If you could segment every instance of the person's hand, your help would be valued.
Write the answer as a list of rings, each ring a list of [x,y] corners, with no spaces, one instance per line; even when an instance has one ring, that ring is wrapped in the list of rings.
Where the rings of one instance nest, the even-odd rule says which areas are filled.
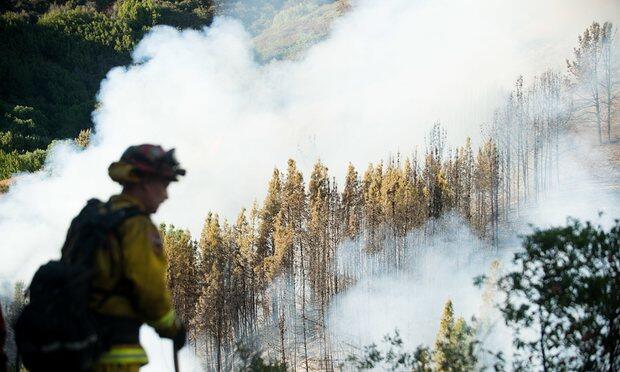
[[[187,341],[187,332],[184,326],[182,325],[181,325],[172,340],[173,340],[174,350],[178,351],[184,347]]]

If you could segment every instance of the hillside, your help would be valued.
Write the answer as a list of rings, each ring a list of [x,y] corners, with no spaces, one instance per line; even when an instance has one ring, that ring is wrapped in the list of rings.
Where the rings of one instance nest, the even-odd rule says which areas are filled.
[[[285,7],[275,14],[269,26],[260,32],[254,39],[257,51],[264,60],[275,58],[295,58],[309,46],[326,37],[330,31],[333,20],[343,14],[349,7],[348,1],[341,0],[331,3],[318,5],[313,1],[299,2],[291,6]]]
[[[348,8],[348,1],[320,2],[309,0],[301,1],[241,2],[202,0],[82,0],[68,1],[13,0],[0,4],[0,47],[4,57],[0,61],[0,179],[7,178],[17,172],[38,170],[43,163],[46,150],[53,140],[75,138],[82,130],[93,127],[91,113],[97,108],[96,95],[101,81],[112,67],[131,63],[130,53],[141,37],[154,26],[163,24],[181,28],[201,28],[210,24],[215,14],[240,18],[254,37],[258,58],[265,60],[276,58],[294,58],[309,46],[327,35],[332,21]]]
[[[75,137],[81,130],[92,126],[90,115],[96,106],[96,95],[100,82],[112,67],[129,63],[131,49],[152,26],[159,24],[168,24],[179,27],[200,27],[211,22],[213,11],[210,1],[171,1],[135,0],[113,1],[45,1],[32,0],[3,3],[0,18],[0,48],[4,52],[0,65],[0,151],[22,153],[45,148],[54,140]]]

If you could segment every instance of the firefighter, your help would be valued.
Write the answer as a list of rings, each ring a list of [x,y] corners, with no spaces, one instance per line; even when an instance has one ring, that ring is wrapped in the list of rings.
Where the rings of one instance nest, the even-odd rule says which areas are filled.
[[[171,298],[166,281],[167,260],[159,232],[150,217],[167,198],[167,186],[186,173],[174,158],[174,149],[165,152],[160,146],[145,144],[128,148],[117,162],[112,163],[108,170],[109,176],[123,187],[122,192],[110,198],[108,204],[110,210],[134,207],[142,213],[124,220],[116,230],[115,238],[111,238],[109,249],[96,251],[94,260],[95,270],[89,304],[107,331],[107,339],[111,347],[100,359],[95,367],[94,372],[133,372],[148,363],[147,355],[139,343],[139,329],[144,322],[153,327],[160,336],[172,339],[177,351],[185,344],[186,331],[172,309]],[[71,227],[62,252],[64,258],[71,250]]]

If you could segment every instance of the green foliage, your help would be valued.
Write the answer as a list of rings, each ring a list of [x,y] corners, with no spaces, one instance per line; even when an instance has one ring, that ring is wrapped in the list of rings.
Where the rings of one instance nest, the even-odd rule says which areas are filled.
[[[159,7],[160,23],[162,24],[173,25],[182,28],[191,28],[198,29],[211,24],[215,10],[212,1],[199,0],[159,0],[157,3]]]
[[[523,241],[524,251],[514,254],[513,263],[517,269],[499,279],[498,284],[506,297],[500,308],[508,325],[515,329],[514,345],[519,352],[514,365],[515,370],[530,370],[534,361],[545,370],[566,371],[611,371],[620,369],[620,265],[620,223],[617,219],[614,225],[607,231],[588,222],[584,225],[576,220],[570,220],[567,226],[541,230],[537,229]]]
[[[28,152],[21,154],[16,151],[6,153],[0,149],[0,180],[10,178],[13,174],[21,172],[33,172],[39,170],[43,165],[47,154],[45,150],[38,149],[31,152]]]
[[[81,130],[92,127],[90,115],[96,104],[95,96],[101,80],[112,67],[129,63],[131,50],[144,34],[153,26],[162,22],[181,27],[199,27],[210,23],[213,9],[210,1],[188,0],[179,1],[167,0],[126,0],[122,1],[102,0],[57,0],[52,2],[39,0],[13,0],[0,4],[0,49],[2,53],[0,60],[0,149],[7,154],[16,151],[21,154],[39,149],[45,149],[53,139],[75,138]],[[16,172],[13,168],[7,169],[1,168],[3,174]]]
[[[22,152],[27,151],[32,151],[46,146],[49,138],[44,128],[38,127],[36,123],[45,120],[40,111],[34,109],[33,107],[16,105],[10,108],[0,102],[0,106],[4,114],[0,118],[0,150],[7,152],[16,151]]]
[[[403,342],[397,330],[395,330],[394,335],[385,335],[383,341],[385,346],[380,348],[374,343],[364,347],[361,356],[353,354],[347,357],[347,363],[359,370],[379,368],[395,371],[406,370],[424,372],[458,372],[475,371],[477,362],[476,349],[479,343],[475,337],[473,328],[462,318],[458,318],[455,323],[452,303],[449,299],[445,305],[440,322],[440,326],[434,348],[432,350],[425,346],[420,345],[412,352],[404,350]]]
[[[0,12],[0,49],[2,53],[0,60],[0,151],[4,151],[0,158],[0,174],[5,176],[20,171],[33,171],[32,164],[42,165],[42,161],[31,162],[31,158],[42,159],[36,149],[44,150],[54,139],[75,138],[83,130],[92,127],[90,116],[96,105],[96,93],[101,81],[112,67],[129,63],[131,50],[151,27],[162,22],[181,27],[198,27],[210,24],[213,10],[210,1],[188,0],[125,0],[121,1],[103,0],[57,0],[52,2],[39,0],[13,0],[1,3]]]
[[[95,104],[95,94],[100,81],[111,66],[129,62],[128,50],[132,44],[128,36],[129,29],[108,17],[91,9],[82,7],[74,9],[55,8],[35,22],[31,22],[26,16],[9,13],[0,15],[0,46],[4,58],[0,59],[0,130],[2,150],[32,151],[36,148],[45,149],[52,139],[74,137],[82,130],[90,126],[90,114]]]
[[[474,338],[474,331],[465,321],[462,317],[454,321],[454,313],[452,303],[449,299],[445,305],[442,316],[433,354],[434,370],[440,372],[463,371],[471,371],[475,370],[477,359],[475,352],[475,347],[477,343]]]
[[[276,58],[296,58],[311,45],[323,39],[328,35],[333,20],[340,15],[348,8],[347,1],[343,0],[328,1],[304,0],[255,0],[251,1],[239,0],[218,2],[218,13],[226,15],[231,15],[241,20],[251,34],[255,36],[254,42],[259,57],[265,60]]]
[[[197,246],[196,242],[192,240],[189,232],[176,228],[172,225],[161,224],[160,227],[160,234],[162,238],[164,250],[168,258],[167,282],[171,292],[175,310],[185,324],[188,324],[195,314],[195,308],[200,289],[198,284],[195,279],[197,275]]]
[[[131,28],[134,36],[137,38],[147,31],[153,26],[157,24],[161,16],[159,8],[155,6],[154,2],[151,0],[123,0],[117,4],[116,14],[118,19]]]
[[[130,35],[130,23],[122,19],[112,18],[106,14],[98,12],[91,8],[87,7],[79,7],[74,9],[62,8],[52,9],[41,17],[38,22],[38,25],[52,30],[62,35],[71,37],[72,36],[81,41],[91,42],[94,44],[87,44],[91,47],[89,52],[96,55],[98,50],[101,46],[113,48],[116,52],[127,53],[135,43],[135,39]],[[79,63],[81,60],[73,60],[72,63]],[[106,50],[106,54],[110,51]]]
[[[379,350],[376,344],[372,344],[364,347],[362,355],[349,355],[346,362],[359,370],[370,369],[381,367],[392,371],[403,370],[408,370],[418,372],[428,372],[433,371],[431,357],[432,353],[426,346],[419,346],[412,352],[404,351],[403,342],[397,330],[395,330],[394,335],[386,335],[383,340],[388,348],[385,352]]]

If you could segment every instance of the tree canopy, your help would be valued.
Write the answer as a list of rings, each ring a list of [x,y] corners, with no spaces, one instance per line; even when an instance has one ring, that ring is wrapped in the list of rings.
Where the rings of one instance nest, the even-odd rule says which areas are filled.
[[[42,1],[38,0],[11,0],[0,5],[0,49],[2,53],[0,60],[0,165],[0,180],[17,171],[30,171],[38,169],[30,163],[26,166],[20,166],[26,153],[34,153],[29,158],[38,156],[37,150],[45,150],[53,140],[77,137],[81,131],[92,127],[91,114],[97,107],[96,94],[101,81],[112,67],[129,63],[131,49],[152,26],[159,24],[197,28],[210,24],[213,12],[212,2],[204,0],[186,0],[182,1],[164,0],[99,0],[95,1],[77,0]]]

